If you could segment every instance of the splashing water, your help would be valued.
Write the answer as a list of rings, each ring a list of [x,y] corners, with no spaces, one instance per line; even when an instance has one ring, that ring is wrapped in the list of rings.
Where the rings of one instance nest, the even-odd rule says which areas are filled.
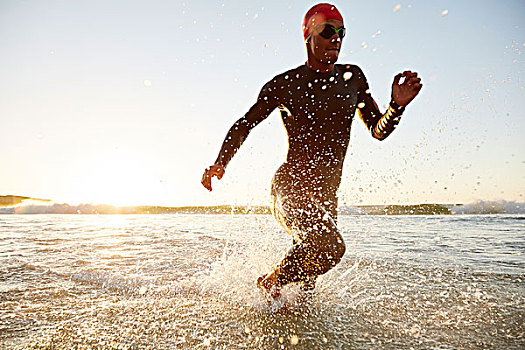
[[[339,225],[347,246],[347,254],[337,267],[319,279],[314,295],[305,302],[297,303],[299,292],[296,286],[285,287],[283,293],[291,302],[291,309],[274,311],[255,288],[255,279],[275,266],[291,242],[270,216],[186,215],[0,215],[0,281],[0,348],[113,348],[134,349],[225,348],[230,349],[253,348],[335,349],[352,348],[494,348],[517,349],[523,347],[525,241],[523,233],[524,215],[479,216],[340,216]]]

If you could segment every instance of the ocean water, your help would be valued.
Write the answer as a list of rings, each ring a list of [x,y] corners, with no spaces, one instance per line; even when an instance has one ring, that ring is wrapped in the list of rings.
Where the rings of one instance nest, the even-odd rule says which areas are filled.
[[[290,306],[284,310],[268,304],[255,288],[255,278],[269,271],[280,259],[291,241],[269,215],[0,215],[0,349],[416,349],[524,349],[525,343],[525,214],[495,215],[399,216],[340,216],[339,225],[348,249],[343,261],[334,269],[320,278],[314,296],[299,303],[300,290],[292,284],[283,291]]]

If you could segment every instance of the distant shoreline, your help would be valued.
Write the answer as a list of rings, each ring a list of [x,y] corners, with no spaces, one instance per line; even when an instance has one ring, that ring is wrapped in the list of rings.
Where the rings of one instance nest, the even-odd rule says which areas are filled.
[[[72,205],[65,203],[57,203],[51,200],[9,195],[0,197],[0,214],[100,214],[104,215],[137,214],[191,214],[214,215],[271,215],[270,207],[266,206],[232,205],[202,206],[183,206],[179,207],[159,206],[117,206],[101,204],[97,205],[87,204]],[[469,204],[444,204],[432,203],[397,205],[366,205],[342,206],[338,208],[339,215],[439,215],[462,214],[525,214],[525,203],[501,200],[493,201],[485,201],[479,200]]]
[[[169,207],[163,206],[122,206],[82,204],[76,205],[54,203],[50,200],[19,196],[8,195],[0,197],[0,214],[203,214],[254,215],[270,215],[271,211],[269,206],[242,206],[234,205]],[[456,205],[438,204],[417,204],[413,205],[370,205],[341,207],[339,211],[340,215],[446,215],[451,214],[449,208]]]

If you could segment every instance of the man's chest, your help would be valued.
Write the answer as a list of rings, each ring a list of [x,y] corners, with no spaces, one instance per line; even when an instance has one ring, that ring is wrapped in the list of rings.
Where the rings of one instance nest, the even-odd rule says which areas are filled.
[[[350,122],[355,112],[358,98],[357,86],[339,77],[329,77],[304,80],[299,79],[295,80],[291,79],[281,90],[280,99],[280,103],[284,106],[288,117],[294,118],[297,123],[306,122],[315,120],[333,123],[341,123]]]

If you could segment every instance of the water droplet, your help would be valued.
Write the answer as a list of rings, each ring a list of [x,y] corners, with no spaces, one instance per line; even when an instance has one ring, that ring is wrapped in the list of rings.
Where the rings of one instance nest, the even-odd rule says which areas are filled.
[[[343,78],[345,81],[350,79],[352,76],[353,75],[352,72],[348,71],[343,74]]]
[[[326,90],[327,86],[325,85],[323,85],[322,88],[322,90]]]
[[[334,81],[335,78],[334,77],[330,77],[329,80],[330,82]]]
[[[292,335],[290,339],[290,344],[293,345],[297,345],[299,341],[299,337],[296,335]]]
[[[448,14],[448,10],[446,9],[441,12],[441,16],[446,16]]]
[[[401,4],[398,4],[394,6],[393,11],[394,12],[398,12],[401,8]]]
[[[356,106],[361,109],[365,107],[365,103],[363,102],[361,102]]]

